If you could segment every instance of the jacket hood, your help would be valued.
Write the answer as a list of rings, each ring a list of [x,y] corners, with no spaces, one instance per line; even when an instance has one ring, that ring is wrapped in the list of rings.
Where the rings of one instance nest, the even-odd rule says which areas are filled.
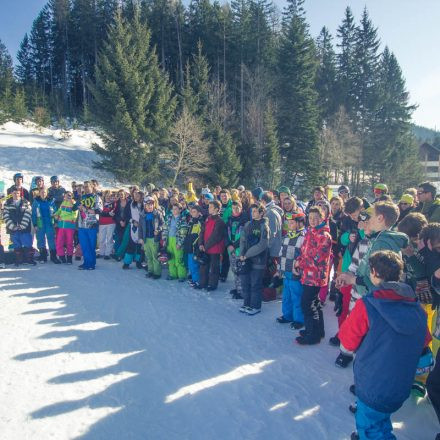
[[[273,200],[266,205],[266,209],[267,211],[270,210],[277,211],[282,217],[284,213],[284,212],[282,208],[277,205],[276,204]]]
[[[380,298],[376,298],[372,295],[368,295],[364,299],[372,305],[380,315],[390,326],[393,330],[402,335],[412,335],[425,323],[426,317],[422,313],[417,313],[420,309],[420,304],[416,301],[407,301],[404,299],[414,299],[415,295],[411,287],[403,283],[395,282],[388,282],[380,284],[374,292],[380,290],[392,290],[398,295],[402,297],[402,300]]]
[[[387,244],[386,248],[396,249],[396,251],[406,248],[409,244],[409,239],[407,235],[403,233],[396,231],[389,230],[385,230],[378,234],[377,240]]]

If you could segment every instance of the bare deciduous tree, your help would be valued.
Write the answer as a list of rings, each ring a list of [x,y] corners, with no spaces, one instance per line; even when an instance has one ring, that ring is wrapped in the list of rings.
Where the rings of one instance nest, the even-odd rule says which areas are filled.
[[[172,185],[174,186],[176,181],[180,178],[189,179],[203,174],[207,172],[211,163],[210,157],[208,153],[208,144],[203,137],[203,130],[196,118],[195,118],[185,106],[179,118],[175,123],[171,135],[172,148],[166,154],[164,158],[168,163],[168,166],[173,173]]]

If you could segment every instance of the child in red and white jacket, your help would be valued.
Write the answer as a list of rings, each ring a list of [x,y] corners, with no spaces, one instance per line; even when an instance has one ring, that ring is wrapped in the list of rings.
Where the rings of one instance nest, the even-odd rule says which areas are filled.
[[[300,336],[295,339],[301,345],[305,345],[318,344],[325,335],[323,315],[321,308],[321,303],[318,296],[321,287],[328,284],[330,265],[330,259],[332,248],[332,240],[323,209],[317,205],[309,209],[308,219],[310,227],[307,230],[301,250],[301,254],[295,263],[295,267],[301,271],[301,283],[303,287],[303,294],[301,300],[301,305],[304,317],[305,330],[300,330]]]
[[[116,225],[114,217],[115,216],[116,204],[113,199],[110,191],[105,191],[103,194],[104,203],[103,201],[103,209],[99,216],[99,256],[104,258],[105,260],[109,260],[113,250],[114,240],[114,233]]]

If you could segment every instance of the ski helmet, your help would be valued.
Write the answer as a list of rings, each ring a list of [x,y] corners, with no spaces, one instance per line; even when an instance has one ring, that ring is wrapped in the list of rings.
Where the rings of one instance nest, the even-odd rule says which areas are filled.
[[[50,179],[51,184],[52,183],[60,181],[59,180],[58,176],[54,175],[56,176],[52,176]]]
[[[16,173],[15,175],[14,173],[13,180],[15,183],[16,179],[21,178],[23,181],[24,177],[22,173]]]

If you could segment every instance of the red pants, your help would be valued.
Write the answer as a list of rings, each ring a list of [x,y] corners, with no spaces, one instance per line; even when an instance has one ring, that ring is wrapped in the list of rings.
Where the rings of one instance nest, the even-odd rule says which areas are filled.
[[[73,255],[74,239],[74,234],[75,230],[66,228],[59,228],[57,233],[56,242],[56,250],[58,256],[65,256],[64,245],[67,251],[66,253],[68,257]]]
[[[350,285],[340,288],[340,292],[342,293],[342,312],[340,316],[338,316],[338,324],[339,328],[340,328],[342,324],[346,319],[349,313],[349,308],[351,296],[351,291],[352,287],[353,286]]]

